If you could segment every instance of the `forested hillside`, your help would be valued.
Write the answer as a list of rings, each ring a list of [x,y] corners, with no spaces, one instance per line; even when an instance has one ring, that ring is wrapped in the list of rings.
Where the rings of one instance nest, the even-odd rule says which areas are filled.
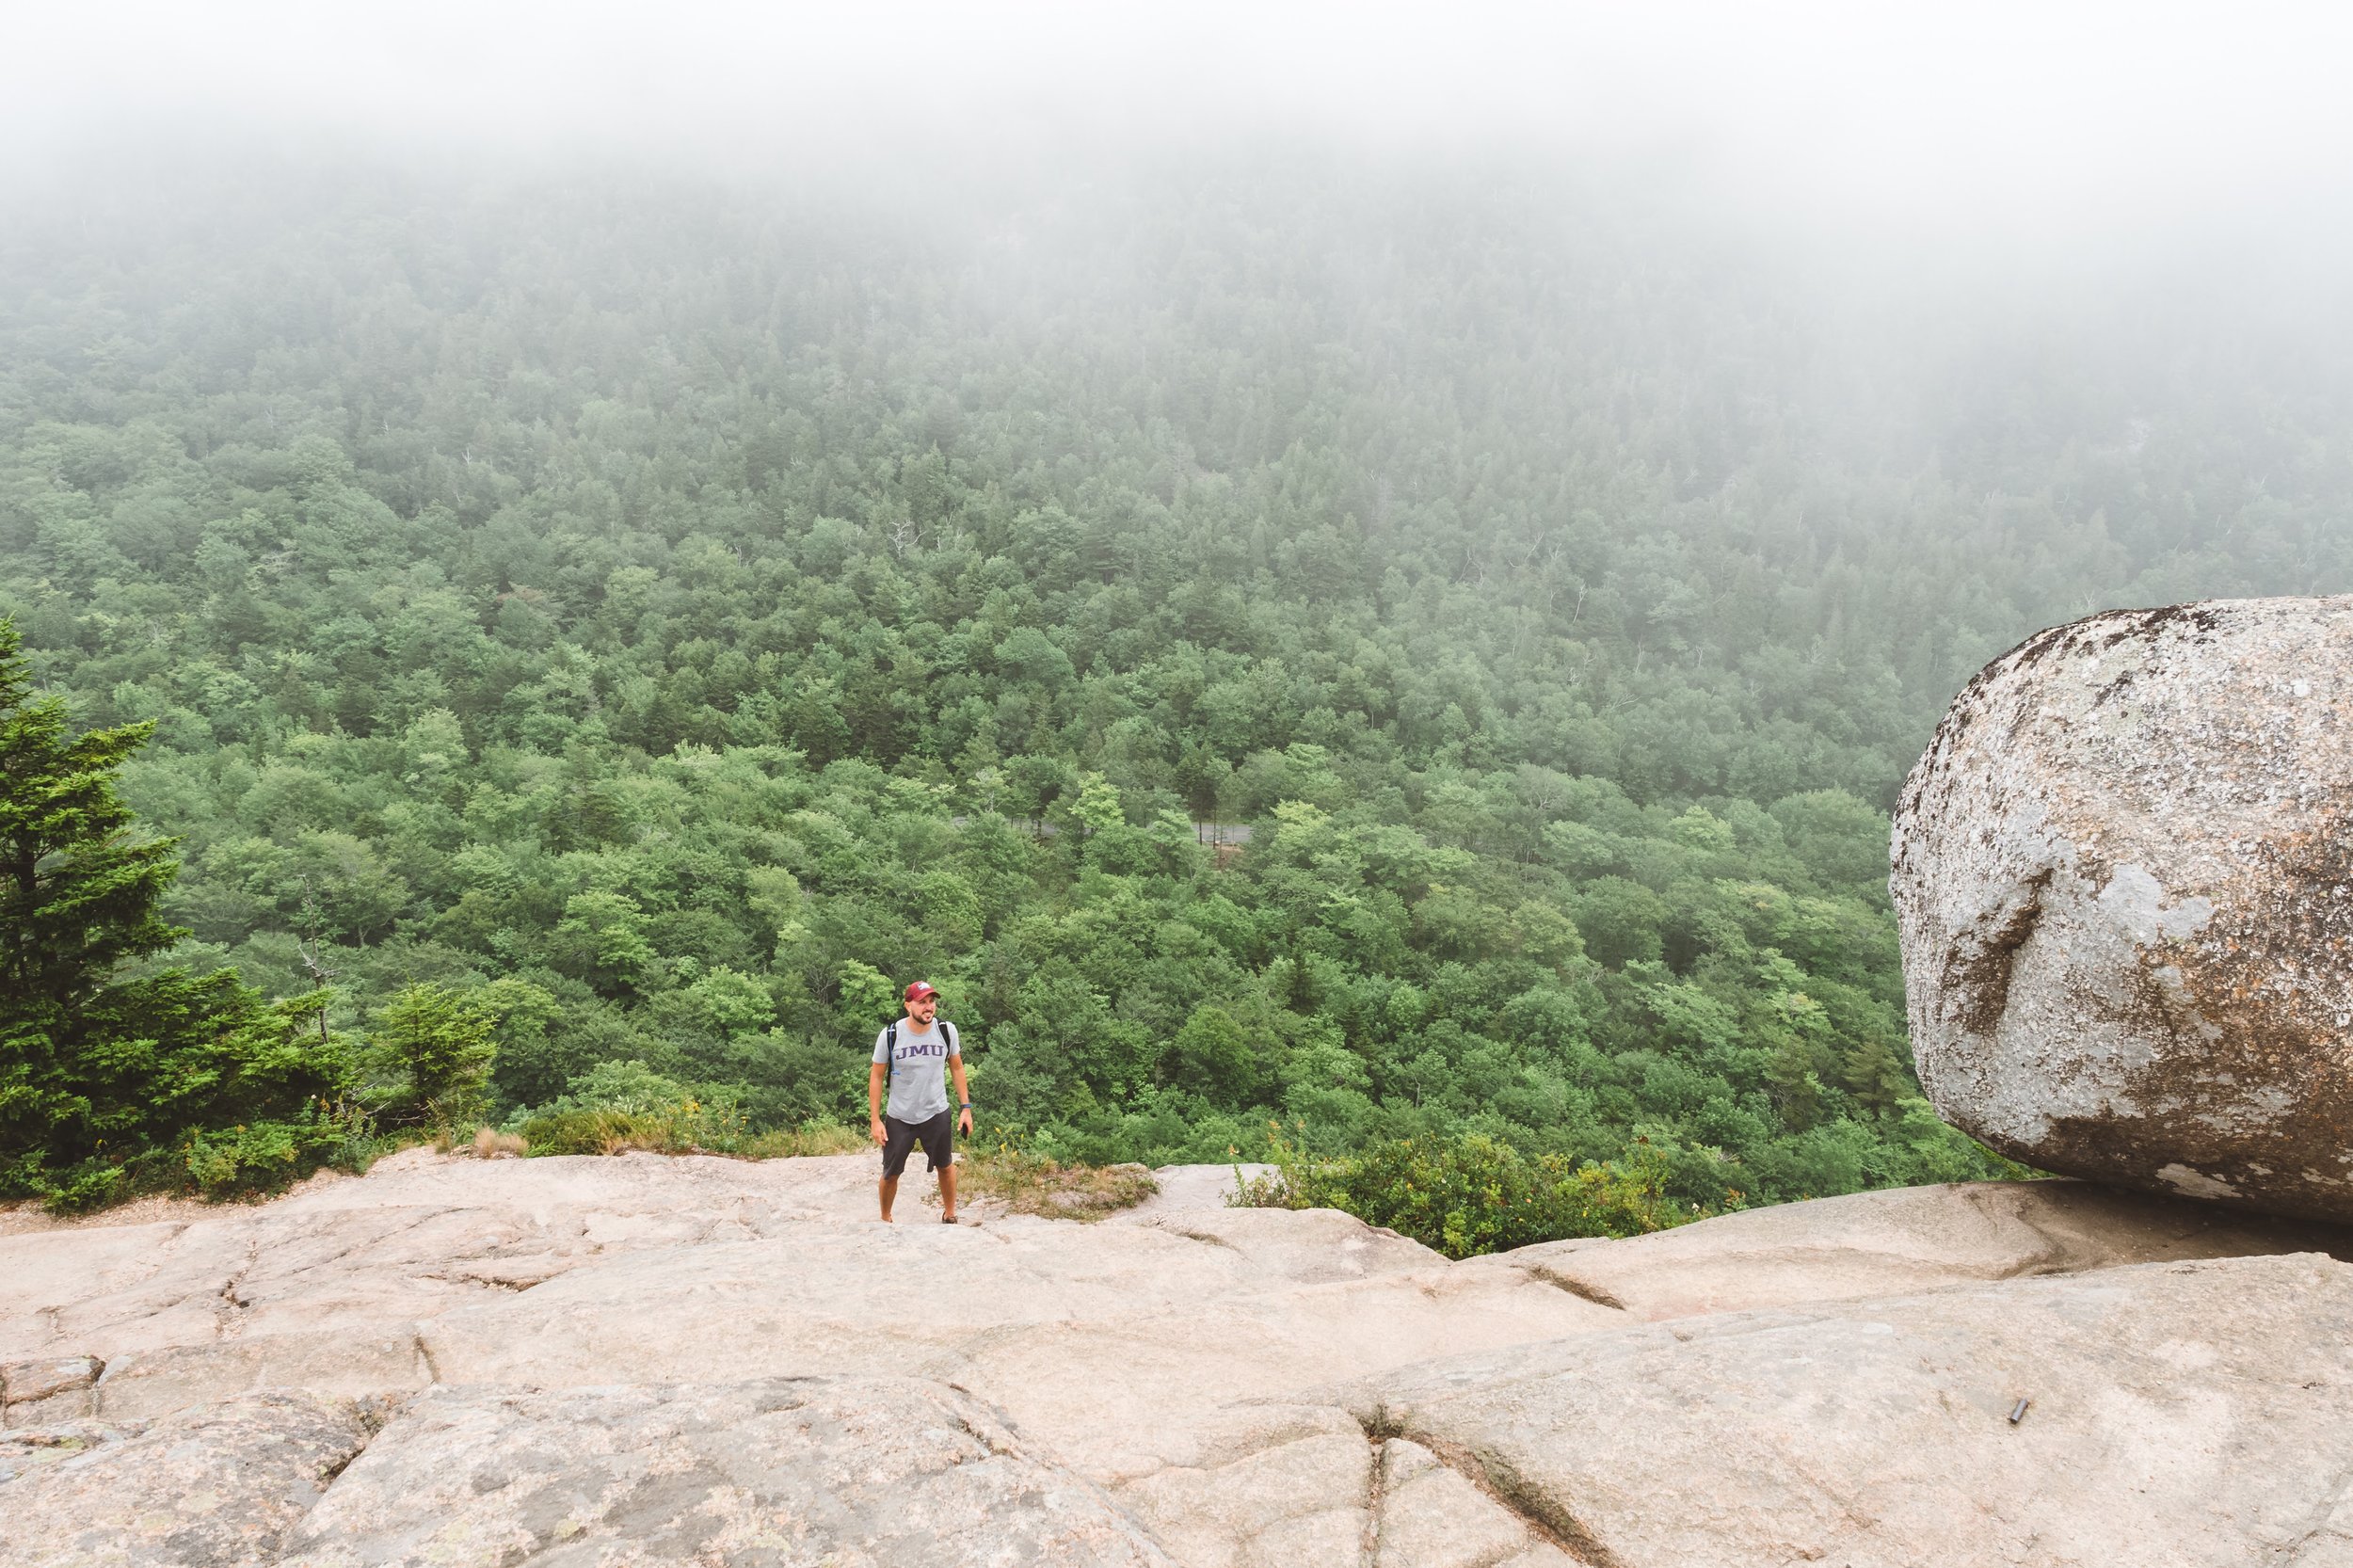
[[[1520,176],[1470,195],[1414,171],[1279,162],[1189,165],[1043,195],[914,203],[615,177],[497,183],[346,170],[107,182],[30,201],[0,245],[0,607],[78,726],[155,721],[124,793],[185,860],[165,912],[194,934],[169,959],[292,996],[335,970],[334,1023],[362,1032],[400,985],[440,981],[496,1019],[501,1113],[547,1102],[611,1061],[740,1098],[757,1125],[861,1117],[865,1051],[901,981],[932,978],[967,1033],[984,1128],[1066,1155],[1157,1160],[1262,1154],[1274,1119],[1321,1150],[1408,1134],[1486,1132],[1530,1154],[1663,1161],[1674,1201],[1714,1207],[1985,1172],[1988,1158],[1934,1121],[1912,1082],[1885,874],[1886,806],[1945,702],[1975,667],[2036,627],[2118,602],[2353,587],[2344,375],[2325,347],[2093,289],[2097,309],[2024,313],[1959,352],[1931,303],[1860,305],[1791,256],[1677,225],[1625,194]]]

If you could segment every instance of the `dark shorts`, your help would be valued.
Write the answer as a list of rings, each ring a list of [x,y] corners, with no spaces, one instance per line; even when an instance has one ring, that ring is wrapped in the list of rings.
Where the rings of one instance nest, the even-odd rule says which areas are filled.
[[[915,1124],[886,1116],[883,1174],[887,1180],[901,1176],[913,1146],[920,1143],[927,1157],[929,1170],[938,1171],[952,1161],[953,1112],[943,1111],[933,1118]]]

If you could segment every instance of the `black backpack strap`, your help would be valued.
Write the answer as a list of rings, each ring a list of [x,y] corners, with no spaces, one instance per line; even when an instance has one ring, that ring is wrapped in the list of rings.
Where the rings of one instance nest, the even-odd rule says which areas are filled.
[[[939,1026],[945,1033],[950,1055],[960,1055],[960,1045],[954,1024],[941,1019]]]
[[[895,1048],[899,1031],[898,1023],[894,1021],[887,1027],[885,1034],[887,1082],[895,1077]]]

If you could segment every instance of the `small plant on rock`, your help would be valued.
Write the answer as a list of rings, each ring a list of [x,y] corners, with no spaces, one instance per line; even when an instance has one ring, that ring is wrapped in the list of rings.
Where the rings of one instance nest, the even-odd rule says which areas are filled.
[[[1697,1217],[1664,1199],[1664,1162],[1641,1151],[1625,1160],[1576,1164],[1557,1154],[1529,1158],[1508,1144],[1484,1135],[1392,1140],[1335,1159],[1316,1159],[1277,1128],[1272,1134],[1275,1170],[1265,1176],[1238,1181],[1235,1206],[1339,1208],[1457,1258],[1568,1238],[1629,1236],[1663,1229]]]
[[[1159,1191],[1149,1168],[1134,1163],[1103,1166],[1066,1162],[1004,1143],[993,1149],[967,1157],[959,1162],[959,1195],[992,1199],[1010,1212],[1092,1223],[1136,1205]]]

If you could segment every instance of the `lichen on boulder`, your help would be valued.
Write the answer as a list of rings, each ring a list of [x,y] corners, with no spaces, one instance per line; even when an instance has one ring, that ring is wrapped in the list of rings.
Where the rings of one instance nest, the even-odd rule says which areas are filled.
[[[2225,601],[2098,615],[2037,635],[1989,666],[1958,697],[1905,786],[1895,820],[1892,886],[1900,923],[1913,1048],[1924,1089],[1945,1118],[2007,1155],[2045,1170],[2320,1219],[2353,1220],[2353,597]]]

